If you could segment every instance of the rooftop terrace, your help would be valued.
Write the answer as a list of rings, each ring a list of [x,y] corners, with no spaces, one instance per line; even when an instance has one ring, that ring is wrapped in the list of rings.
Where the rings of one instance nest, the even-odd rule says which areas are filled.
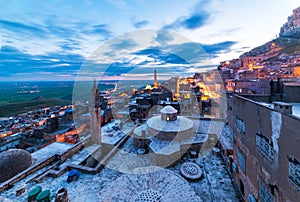
[[[102,201],[104,196],[101,191],[106,190],[110,187],[115,187],[115,183],[119,179],[126,178],[127,174],[132,175],[137,169],[146,167],[150,169],[153,166],[149,160],[149,154],[139,154],[137,149],[133,146],[133,137],[130,137],[121,148],[117,150],[116,154],[108,161],[100,172],[93,174],[80,173],[79,179],[67,184],[68,171],[64,173],[56,178],[51,177],[47,177],[37,184],[33,179],[54,168],[51,164],[29,175],[18,182],[10,189],[0,192],[0,201],[5,199],[13,201],[27,201],[27,197],[28,191],[37,186],[42,186],[43,190],[49,189],[52,197],[60,188],[67,188],[70,201]],[[222,157],[217,154],[211,154],[211,148],[197,157],[193,157],[188,153],[174,166],[167,168],[166,172],[184,182],[184,187],[190,187],[181,191],[176,184],[168,186],[168,192],[169,196],[178,196],[174,193],[193,193],[203,201],[239,201],[239,197],[232,184],[231,178],[227,172],[225,163],[223,162]],[[183,179],[180,175],[180,168],[184,162],[195,162],[201,169],[204,175],[199,180],[191,181]],[[92,153],[97,150],[94,144],[80,150],[71,157],[67,159],[64,163],[60,164],[58,168],[63,167],[68,164],[72,164],[79,165]],[[41,157],[42,153],[54,153],[54,146],[57,145],[60,149],[55,152],[59,153],[69,147],[62,144],[59,143],[49,146],[40,151],[40,153],[36,153],[32,156],[37,159]],[[202,125],[201,132],[208,132],[214,129],[214,124],[207,120],[193,120],[195,124]],[[26,192],[20,196],[16,196],[16,190],[26,183]],[[228,128],[221,131],[224,139],[233,135]],[[133,187],[125,187],[117,186],[114,191],[131,189]],[[145,186],[140,192],[149,191],[150,187]],[[151,192],[144,192],[138,199],[145,196]],[[160,183],[151,178],[154,184]],[[133,186],[139,185],[132,181]]]

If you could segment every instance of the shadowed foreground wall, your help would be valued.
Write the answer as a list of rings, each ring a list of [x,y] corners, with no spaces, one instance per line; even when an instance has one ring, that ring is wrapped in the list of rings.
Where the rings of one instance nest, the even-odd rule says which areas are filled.
[[[296,180],[300,180],[300,176],[294,176],[300,169],[300,155],[299,147],[300,143],[300,118],[291,115],[283,113],[257,103],[241,96],[233,95],[229,96],[228,107],[228,120],[230,125],[234,131],[234,155],[233,157],[236,168],[233,175],[241,193],[244,197],[245,201],[251,201],[250,198],[254,198],[260,201],[269,197],[271,201],[300,201],[300,187]]]

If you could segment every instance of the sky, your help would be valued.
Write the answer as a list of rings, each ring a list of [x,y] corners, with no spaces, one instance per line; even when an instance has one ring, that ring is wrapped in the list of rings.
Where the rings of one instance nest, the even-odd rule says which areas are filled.
[[[20,0],[0,1],[0,81],[48,80],[68,80],[97,78],[102,79],[148,79],[155,68],[161,77],[170,75],[175,72],[180,75],[185,75],[211,67],[216,67],[220,61],[228,60],[239,57],[242,53],[248,51],[273,39],[278,35],[281,26],[287,21],[287,17],[292,14],[292,10],[300,6],[299,0],[238,0],[190,0],[186,1],[178,0],[84,0],[52,0],[47,1],[39,0],[24,1]]]

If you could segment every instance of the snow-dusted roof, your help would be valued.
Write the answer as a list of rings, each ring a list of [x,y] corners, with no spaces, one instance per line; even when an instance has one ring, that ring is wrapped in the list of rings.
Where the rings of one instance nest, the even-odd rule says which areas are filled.
[[[177,110],[171,106],[166,106],[160,110],[161,113],[168,114],[172,114],[177,113]]]
[[[157,131],[166,132],[181,132],[189,130],[193,128],[193,121],[192,121],[189,119],[182,116],[178,116],[177,120],[173,121],[168,121],[162,120],[160,116],[155,116],[151,118],[147,121],[148,128],[149,127]]]
[[[200,197],[195,194],[194,190],[184,178],[173,172],[166,169],[157,169],[153,166],[150,170],[148,166],[147,169],[151,172],[145,172],[145,169],[140,168],[137,170],[137,174],[129,174],[123,175],[115,180],[107,184],[101,191],[101,201],[138,201],[136,202],[145,201],[160,201],[164,202],[175,201],[183,201],[198,202],[202,201]],[[152,171],[156,169],[156,172]]]

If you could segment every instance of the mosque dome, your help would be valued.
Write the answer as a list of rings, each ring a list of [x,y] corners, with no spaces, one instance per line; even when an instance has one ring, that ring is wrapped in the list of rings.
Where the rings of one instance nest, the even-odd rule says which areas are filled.
[[[4,152],[0,153],[0,169],[1,167],[0,176],[0,182],[3,182],[11,178],[24,170],[28,168],[32,165],[32,158],[30,153],[24,150],[20,149],[11,149]]]

